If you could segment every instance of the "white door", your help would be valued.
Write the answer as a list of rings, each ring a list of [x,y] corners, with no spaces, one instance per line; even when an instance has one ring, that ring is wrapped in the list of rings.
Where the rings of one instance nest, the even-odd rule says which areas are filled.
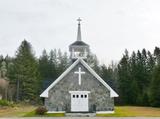
[[[89,111],[88,106],[88,91],[72,91],[71,96],[71,111],[74,112],[88,112]]]

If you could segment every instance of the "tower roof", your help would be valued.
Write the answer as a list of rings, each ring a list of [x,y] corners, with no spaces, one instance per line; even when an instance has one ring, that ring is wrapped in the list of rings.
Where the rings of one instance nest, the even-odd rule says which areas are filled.
[[[69,46],[89,46],[89,45],[82,41],[76,41]]]
[[[77,37],[77,41],[81,41],[81,26],[80,22],[83,21],[79,18],[77,19],[78,23],[78,28]]]

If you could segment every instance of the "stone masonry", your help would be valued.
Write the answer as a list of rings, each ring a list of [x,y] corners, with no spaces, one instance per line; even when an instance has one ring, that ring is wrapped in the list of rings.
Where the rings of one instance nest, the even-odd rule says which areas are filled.
[[[45,98],[45,105],[49,111],[63,111],[70,112],[71,108],[71,93],[70,95],[69,91],[90,91],[89,96],[89,112],[102,111],[110,111],[114,110],[114,99],[112,98],[110,98],[110,91],[99,82],[83,65],[79,62],[68,74],[49,91],[49,97],[47,98]],[[82,75],[82,78],[81,85],[78,84],[78,74],[77,76],[74,72],[78,70],[78,67],[81,67],[85,74]]]

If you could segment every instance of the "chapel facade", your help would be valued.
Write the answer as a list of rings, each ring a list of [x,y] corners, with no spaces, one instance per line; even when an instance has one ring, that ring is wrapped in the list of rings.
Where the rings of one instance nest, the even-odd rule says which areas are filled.
[[[59,112],[65,112],[63,113],[70,112],[79,112],[83,113],[84,112],[109,113],[113,113],[114,111],[114,97],[118,97],[118,94],[100,77],[87,63],[87,55],[88,57],[90,51],[89,49],[89,45],[82,41],[81,36],[81,25],[80,23],[81,19],[78,19],[78,27],[77,40],[69,46],[70,56],[72,62],[71,66],[67,69],[39,96],[45,98],[44,104],[50,113]]]

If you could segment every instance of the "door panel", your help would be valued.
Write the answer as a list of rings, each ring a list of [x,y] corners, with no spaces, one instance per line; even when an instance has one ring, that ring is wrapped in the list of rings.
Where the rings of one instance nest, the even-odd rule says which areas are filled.
[[[81,94],[83,93],[77,94],[78,93],[74,94],[71,94],[71,111],[74,112],[87,112],[88,110],[88,94]]]

